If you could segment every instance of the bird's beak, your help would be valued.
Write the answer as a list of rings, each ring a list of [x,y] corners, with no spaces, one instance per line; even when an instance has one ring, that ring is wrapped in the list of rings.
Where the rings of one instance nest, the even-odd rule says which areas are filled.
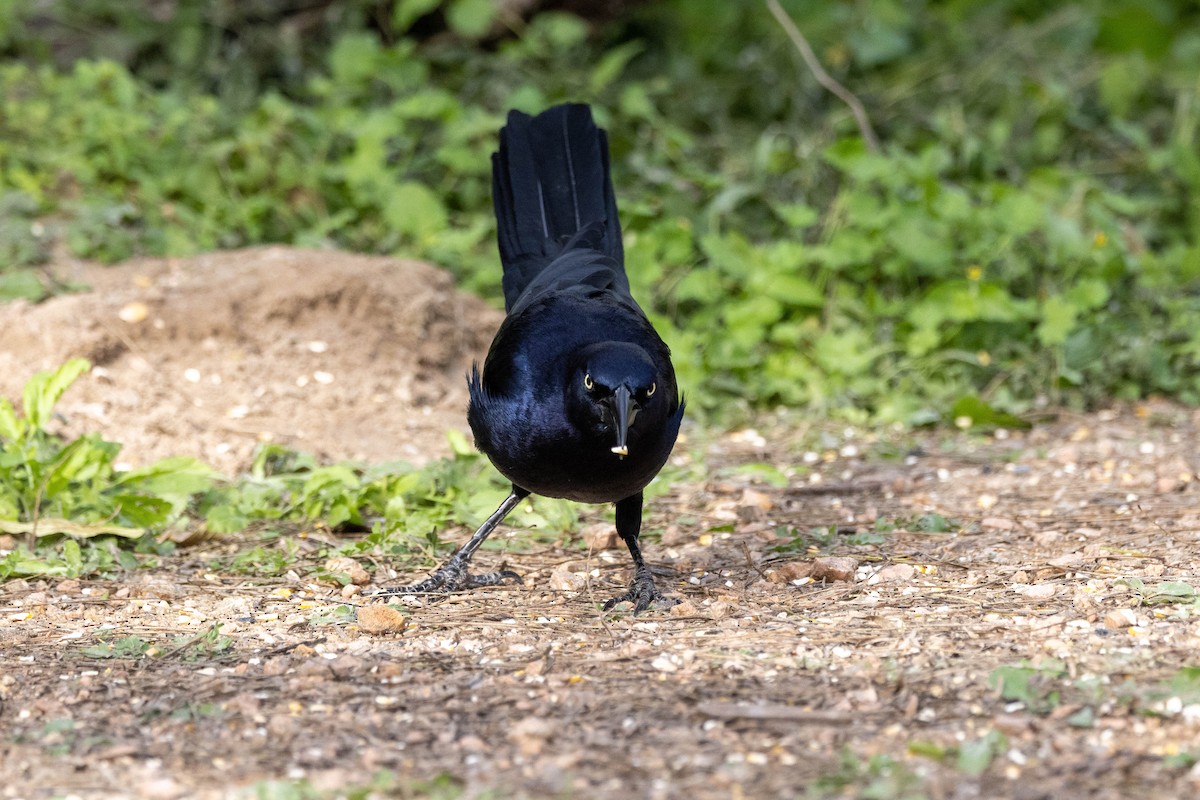
[[[615,390],[611,403],[617,436],[616,446],[611,448],[612,452],[622,458],[628,455],[628,447],[627,443],[628,429],[637,413],[637,409],[630,390],[627,386],[622,385]]]

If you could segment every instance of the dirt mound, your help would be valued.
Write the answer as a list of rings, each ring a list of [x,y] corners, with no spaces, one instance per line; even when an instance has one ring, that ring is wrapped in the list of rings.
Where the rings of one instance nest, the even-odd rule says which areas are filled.
[[[447,273],[421,263],[335,252],[272,247],[209,254],[188,259],[137,260],[111,267],[77,264],[55,270],[60,277],[92,286],[89,292],[56,297],[42,304],[17,303],[0,306],[0,395],[16,399],[27,376],[77,356],[90,359],[97,368],[74,386],[59,406],[65,435],[94,431],[125,446],[121,458],[135,465],[169,455],[193,455],[229,473],[245,467],[259,441],[276,441],[330,459],[423,461],[446,452],[445,430],[465,427],[465,374],[473,359],[480,359],[502,315],[478,299],[457,292]]]

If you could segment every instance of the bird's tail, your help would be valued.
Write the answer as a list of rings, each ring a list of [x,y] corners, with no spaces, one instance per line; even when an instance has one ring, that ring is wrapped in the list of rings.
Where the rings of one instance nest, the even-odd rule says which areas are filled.
[[[507,306],[511,307],[524,289],[574,238],[574,245],[594,249],[612,258],[623,276],[623,256],[620,227],[610,173],[607,134],[593,123],[590,107],[582,103],[555,106],[534,117],[513,110],[509,113],[506,126],[500,131],[500,149],[493,157],[493,201],[498,224],[498,243],[504,271],[503,286]]]

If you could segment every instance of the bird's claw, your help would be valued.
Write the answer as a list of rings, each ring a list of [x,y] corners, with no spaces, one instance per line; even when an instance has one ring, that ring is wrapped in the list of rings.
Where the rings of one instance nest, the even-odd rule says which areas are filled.
[[[657,587],[648,568],[637,569],[628,590],[623,594],[606,602],[603,608],[605,612],[611,610],[620,603],[629,602],[633,604],[635,615],[647,610],[652,606],[664,609],[677,605],[680,601],[675,598],[663,595]]]
[[[381,590],[378,594],[394,595],[401,594],[446,593],[481,587],[499,585],[509,581],[518,585],[522,583],[522,577],[509,569],[483,574],[472,574],[468,572],[466,561],[453,558],[427,578],[415,584]]]

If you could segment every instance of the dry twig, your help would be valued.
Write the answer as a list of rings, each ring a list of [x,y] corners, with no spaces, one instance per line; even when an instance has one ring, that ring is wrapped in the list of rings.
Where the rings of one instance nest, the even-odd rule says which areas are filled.
[[[824,70],[807,40],[791,18],[776,0],[766,0],[767,7],[796,47],[804,61],[818,82],[822,86],[847,104],[851,110],[865,142],[872,152],[879,151],[879,141],[872,127],[864,106],[858,98]]]

